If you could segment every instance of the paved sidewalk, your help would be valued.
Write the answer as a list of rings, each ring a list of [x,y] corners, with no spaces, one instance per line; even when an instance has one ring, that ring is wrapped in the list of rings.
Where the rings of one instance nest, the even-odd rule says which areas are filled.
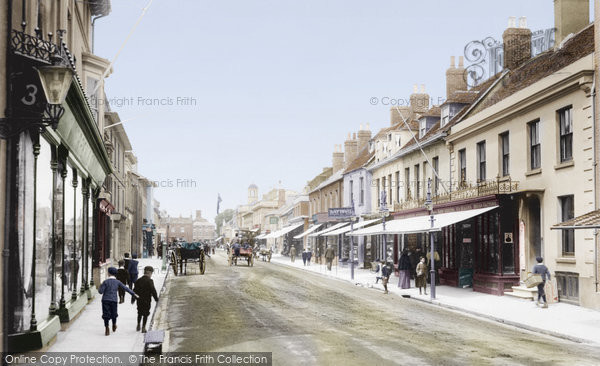
[[[131,303],[131,296],[126,292],[125,302],[118,306],[117,331],[108,336],[104,335],[104,325],[102,316],[101,299],[102,295],[98,294],[82,311],[76,320],[64,331],[60,331],[55,342],[49,348],[47,352],[142,352],[144,347],[142,332],[136,332],[137,314],[137,306]],[[162,260],[158,259],[139,259],[140,276],[143,275],[143,267],[148,266],[154,267],[154,273],[152,277],[159,297],[161,296],[161,291],[168,269],[161,272]],[[148,322],[149,327],[156,305],[153,299]]]
[[[470,288],[465,289],[438,285],[436,289],[436,299],[431,302],[428,288],[428,295],[419,295],[418,288],[402,289],[398,288],[398,277],[392,275],[388,288],[390,293],[412,299],[423,301],[473,315],[482,317],[517,327],[578,342],[593,343],[600,344],[600,312],[578,306],[561,303],[550,304],[548,309],[538,308],[533,301],[524,300],[508,296],[498,296],[475,292]],[[321,274],[325,276],[350,282],[350,266],[333,266],[331,271],[327,271],[326,266],[312,263],[308,266],[304,266],[301,257],[292,263],[289,257],[274,255],[270,261]],[[353,282],[357,285],[383,291],[383,286],[380,281],[375,285],[375,274],[368,270],[355,268],[355,278]],[[414,286],[413,280],[410,286]]]

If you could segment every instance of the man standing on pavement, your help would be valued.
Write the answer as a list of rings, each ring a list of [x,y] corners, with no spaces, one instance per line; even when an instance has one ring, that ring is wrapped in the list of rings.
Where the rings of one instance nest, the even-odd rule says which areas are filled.
[[[331,271],[332,263],[333,260],[335,256],[335,252],[332,246],[328,246],[325,252],[325,258],[327,266],[327,270]]]
[[[540,305],[540,299],[543,299],[544,303],[543,302],[542,308],[548,308],[546,295],[545,292],[545,283],[551,279],[550,271],[548,269],[543,263],[543,258],[539,256],[535,259],[538,263],[533,267],[532,274],[540,274],[542,278],[542,282],[537,286],[538,292],[538,297],[536,305]]]
[[[292,245],[290,251],[290,256],[292,264],[294,261],[295,263],[296,250],[295,246]]]

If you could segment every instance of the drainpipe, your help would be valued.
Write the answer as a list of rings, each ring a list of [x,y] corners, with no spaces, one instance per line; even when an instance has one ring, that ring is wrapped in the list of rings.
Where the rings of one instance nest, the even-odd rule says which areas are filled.
[[[92,31],[91,40],[91,49],[92,53],[94,53],[95,43],[95,21],[99,19],[107,16],[109,14],[103,14],[93,18],[92,20],[91,33]]]
[[[598,152],[597,147],[597,141],[596,136],[597,132],[596,113],[596,73],[594,73],[591,96],[592,95],[593,134],[593,166],[594,204],[594,210],[598,210],[597,193],[597,163],[598,165],[597,156]],[[598,292],[599,283],[598,280],[598,241],[599,229],[595,229],[594,232],[595,239],[594,242],[594,264],[595,282],[596,292]]]

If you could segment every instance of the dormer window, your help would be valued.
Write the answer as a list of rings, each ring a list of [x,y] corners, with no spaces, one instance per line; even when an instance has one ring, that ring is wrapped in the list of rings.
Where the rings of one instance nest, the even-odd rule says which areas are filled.
[[[426,118],[422,118],[419,122],[420,126],[419,127],[419,138],[421,138],[425,135],[427,131],[427,127]]]
[[[390,132],[388,135],[388,141],[392,141],[392,135]]]
[[[450,110],[449,105],[444,105],[441,109],[441,124],[442,128],[444,126],[449,122],[450,118]]]

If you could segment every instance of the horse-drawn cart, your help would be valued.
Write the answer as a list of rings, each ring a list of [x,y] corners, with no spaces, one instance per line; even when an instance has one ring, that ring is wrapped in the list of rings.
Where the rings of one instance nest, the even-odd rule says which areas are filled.
[[[176,246],[171,253],[171,265],[176,276],[180,273],[187,274],[187,267],[188,261],[198,263],[198,270],[200,274],[204,274],[206,269],[204,245],[202,243],[194,242],[190,243],[184,242],[176,243]]]
[[[230,266],[238,264],[238,260],[246,261],[248,266],[253,266],[256,255],[256,251],[253,249],[255,245],[255,236],[259,234],[258,230],[254,232],[247,230],[238,230],[233,241],[233,245],[229,248],[229,252],[228,261]]]

